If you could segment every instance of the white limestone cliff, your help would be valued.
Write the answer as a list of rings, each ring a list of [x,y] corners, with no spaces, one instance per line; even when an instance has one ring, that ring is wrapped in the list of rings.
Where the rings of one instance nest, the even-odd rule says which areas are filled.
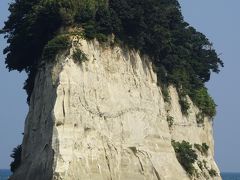
[[[138,180],[187,180],[191,179],[177,160],[171,141],[180,141],[185,140],[193,144],[199,144],[206,143],[210,148],[207,156],[202,155],[197,150],[200,161],[206,161],[202,171],[195,162],[195,168],[199,171],[199,176],[194,179],[221,179],[219,175],[215,177],[210,176],[207,169],[214,169],[219,174],[218,168],[214,160],[214,147],[212,129],[212,120],[205,118],[203,126],[197,123],[196,116],[199,111],[192,103],[187,117],[182,114],[176,89],[172,86],[168,87],[172,103],[165,104],[161,90],[157,83],[157,78],[151,63],[147,57],[141,57],[138,52],[124,48],[103,46],[96,41],[74,40],[74,45],[69,52],[57,56],[56,63],[43,65],[40,69],[35,81],[35,86],[31,99],[29,112],[26,120],[24,133],[22,163],[20,167],[10,179],[15,180]],[[72,58],[73,48],[80,48],[86,55],[88,60],[77,64]],[[168,115],[173,118],[173,126],[169,128],[167,120]]]

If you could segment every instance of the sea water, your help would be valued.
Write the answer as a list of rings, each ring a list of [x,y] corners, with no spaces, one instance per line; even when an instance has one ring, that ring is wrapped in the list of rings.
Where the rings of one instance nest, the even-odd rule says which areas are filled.
[[[7,180],[11,173],[10,170],[8,170],[0,169],[0,180]]]
[[[240,180],[240,173],[221,173],[222,179],[225,180]]]

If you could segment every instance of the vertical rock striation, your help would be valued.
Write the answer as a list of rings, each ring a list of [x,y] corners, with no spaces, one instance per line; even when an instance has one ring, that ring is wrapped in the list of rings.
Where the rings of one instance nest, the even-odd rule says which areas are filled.
[[[178,161],[171,143],[172,140],[179,141],[185,140],[193,144],[207,143],[210,148],[207,157],[198,152],[199,161],[205,161],[205,166],[202,171],[195,162],[195,166],[199,173],[198,179],[222,179],[218,176],[211,177],[207,169],[214,168],[219,175],[219,171],[214,161],[214,146],[212,132],[212,121],[205,117],[203,125],[198,125],[196,117],[199,111],[192,103],[187,117],[182,114],[176,89],[170,85],[169,89],[171,100],[168,104],[164,103],[163,96],[160,88],[157,84],[157,77],[153,70],[152,64],[147,57],[140,56],[138,52],[125,48],[104,46],[95,41],[89,42],[85,40],[75,40],[69,54],[57,55],[56,63],[43,65],[36,78],[34,90],[31,98],[30,109],[26,120],[23,144],[22,164],[10,179],[15,180],[108,180],[186,180],[190,178]],[[86,54],[88,61],[80,63],[75,62],[72,57],[73,48],[79,48]],[[172,117],[173,125],[169,127],[167,120],[168,115]]]

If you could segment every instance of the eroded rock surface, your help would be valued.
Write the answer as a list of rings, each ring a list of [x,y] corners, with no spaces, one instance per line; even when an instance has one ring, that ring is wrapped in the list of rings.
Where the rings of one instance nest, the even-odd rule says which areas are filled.
[[[23,145],[22,165],[11,178],[15,180],[46,180],[50,179],[61,180],[184,180],[190,179],[178,161],[170,140],[180,141],[185,140],[193,144],[207,143],[211,148],[207,156],[199,154],[199,160],[205,160],[208,168],[212,168],[219,172],[213,158],[214,154],[214,146],[212,132],[212,121],[205,117],[204,124],[199,125],[196,120],[198,110],[192,103],[187,118],[182,114],[178,99],[178,95],[175,87],[169,87],[171,103],[164,103],[163,96],[160,88],[157,84],[157,78],[147,57],[141,57],[137,51],[130,51],[125,48],[101,46],[98,42],[88,42],[84,40],[74,41],[74,46],[67,55],[59,55],[55,64],[43,65],[36,78],[34,91],[32,95],[29,113],[26,120]],[[89,60],[78,64],[72,58],[72,52],[76,48],[80,48],[86,55]],[[222,179],[218,177],[210,177],[206,169],[201,170],[195,163],[196,168],[200,174],[197,179]],[[168,115],[173,118],[173,126],[169,128],[167,120]]]

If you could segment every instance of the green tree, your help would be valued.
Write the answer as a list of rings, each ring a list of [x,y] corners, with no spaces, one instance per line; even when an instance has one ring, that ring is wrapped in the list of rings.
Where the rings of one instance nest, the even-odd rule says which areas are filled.
[[[49,42],[61,33],[67,33],[68,27],[82,27],[86,39],[97,38],[100,42],[107,41],[109,35],[114,34],[116,41],[122,43],[130,48],[138,49],[141,53],[149,56],[154,64],[158,78],[159,84],[173,84],[185,92],[190,96],[196,105],[199,105],[204,114],[211,116],[215,114],[212,109],[210,113],[205,106],[207,104],[214,108],[211,98],[201,89],[205,89],[204,83],[210,79],[211,72],[218,73],[223,63],[213,48],[212,43],[202,34],[185,22],[182,16],[178,0],[79,0],[16,0],[9,6],[10,16],[1,32],[5,34],[9,44],[4,52],[7,56],[5,61],[9,70],[27,71],[29,77],[24,86],[30,98],[34,82],[34,77],[37,71],[39,63],[42,59],[43,52]],[[198,95],[194,96],[195,91]]]

